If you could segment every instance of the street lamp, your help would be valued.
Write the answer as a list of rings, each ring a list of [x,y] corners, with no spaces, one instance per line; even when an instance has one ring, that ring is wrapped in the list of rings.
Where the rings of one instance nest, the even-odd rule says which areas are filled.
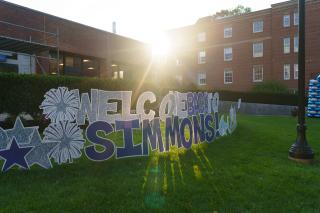
[[[298,81],[298,94],[299,98],[298,105],[299,108],[298,113],[297,136],[296,142],[292,145],[289,151],[289,159],[300,162],[305,163],[311,163],[314,157],[314,153],[309,145],[308,145],[306,137],[305,111],[305,0],[299,0],[299,40],[298,69],[299,71],[298,76],[299,80]]]

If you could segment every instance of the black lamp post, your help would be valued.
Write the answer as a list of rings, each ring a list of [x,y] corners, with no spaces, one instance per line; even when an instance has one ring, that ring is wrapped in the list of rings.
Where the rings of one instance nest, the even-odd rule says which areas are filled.
[[[296,142],[292,145],[289,151],[289,159],[304,163],[311,163],[314,157],[314,153],[309,145],[308,145],[306,137],[305,111],[305,0],[299,0],[299,43],[298,66],[298,71],[299,69],[298,78],[299,78],[298,83],[298,91],[299,99],[298,106],[299,108],[298,113],[297,136]]]

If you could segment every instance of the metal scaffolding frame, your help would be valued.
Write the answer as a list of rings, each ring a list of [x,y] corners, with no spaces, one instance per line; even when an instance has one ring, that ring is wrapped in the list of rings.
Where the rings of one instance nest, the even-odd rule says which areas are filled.
[[[46,74],[46,72],[41,64],[38,59],[45,59],[51,61],[56,61],[57,69],[57,74],[60,75],[59,61],[60,59],[59,36],[59,27],[57,27],[55,33],[46,31],[46,18],[47,17],[43,16],[44,20],[43,21],[43,30],[25,26],[5,21],[0,20],[0,24],[5,25],[14,30],[24,30],[24,38],[19,37],[19,36],[4,32],[0,33],[0,50],[2,50],[13,53],[19,53],[28,54],[31,56],[35,57],[36,62],[39,66],[43,74]],[[55,50],[57,54],[57,58],[56,59],[49,56],[48,57],[39,55],[38,54],[45,51],[50,51]],[[33,32],[41,35],[42,39],[36,39],[32,37]]]

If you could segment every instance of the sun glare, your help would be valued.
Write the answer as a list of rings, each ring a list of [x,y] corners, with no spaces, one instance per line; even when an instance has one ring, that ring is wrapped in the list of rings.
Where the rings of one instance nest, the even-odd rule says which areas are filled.
[[[168,54],[170,50],[170,44],[169,40],[165,34],[157,34],[152,41],[152,51],[153,55],[160,56],[164,56]]]

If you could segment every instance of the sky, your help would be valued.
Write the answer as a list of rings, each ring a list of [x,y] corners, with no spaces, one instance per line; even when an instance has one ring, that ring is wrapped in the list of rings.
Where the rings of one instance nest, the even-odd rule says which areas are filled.
[[[149,43],[153,43],[161,33],[167,30],[193,24],[201,17],[211,15],[220,10],[233,8],[239,5],[243,5],[249,7],[254,11],[262,9],[269,8],[272,4],[284,1],[285,0],[193,0],[88,0],[9,0],[7,1],[34,9],[57,16],[74,21],[97,28],[111,32],[113,20],[117,23],[117,33],[121,35]]]

